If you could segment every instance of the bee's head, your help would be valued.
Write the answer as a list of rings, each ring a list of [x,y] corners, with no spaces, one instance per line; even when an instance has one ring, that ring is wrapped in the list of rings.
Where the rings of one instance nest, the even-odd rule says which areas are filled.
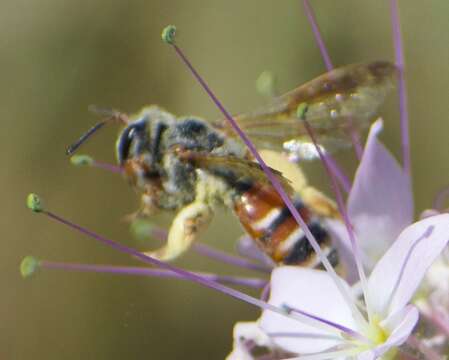
[[[119,165],[124,166],[128,161],[135,160],[143,161],[146,167],[155,169],[154,166],[160,159],[160,150],[163,131],[175,120],[172,115],[154,106],[143,109],[139,114],[134,117],[130,118],[123,114],[112,110],[90,109],[98,113],[109,116],[105,119],[97,124],[80,137],[78,141],[68,147],[67,154],[71,155],[89,138],[107,123],[114,119],[126,125],[119,135],[116,144],[116,154]]]
[[[157,182],[164,173],[163,167],[161,163],[164,150],[164,143],[163,138],[165,130],[175,121],[174,117],[170,114],[154,106],[143,109],[133,120],[129,121],[118,137],[116,144],[116,154],[119,165],[125,169],[125,173],[132,179],[139,178],[144,178],[145,182],[153,180]]]

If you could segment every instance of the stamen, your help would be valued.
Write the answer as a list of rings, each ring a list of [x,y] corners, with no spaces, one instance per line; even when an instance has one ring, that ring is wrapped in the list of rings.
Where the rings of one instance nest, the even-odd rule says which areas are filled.
[[[405,345],[403,345],[397,349],[401,355],[400,358],[402,360],[423,360],[415,354],[417,352],[411,349],[407,349]]]
[[[28,269],[28,273],[33,267],[33,272],[38,267],[46,269],[57,269],[69,271],[107,273],[127,275],[147,276],[151,277],[172,278],[186,280],[185,277],[168,270],[148,268],[149,267],[140,267],[118,266],[105,265],[83,264],[75,263],[55,262],[43,260],[39,261],[33,258],[34,261],[30,260],[28,256],[22,263],[21,268],[21,272],[25,277],[23,269]],[[263,279],[247,277],[238,277],[205,273],[193,273],[211,281],[255,288],[264,288],[268,282]]]
[[[70,161],[73,165],[78,166],[89,166],[98,168],[115,173],[122,173],[123,169],[120,167],[109,163],[99,162],[93,159],[91,156],[83,154],[84,155],[73,155],[70,159]]]
[[[28,208],[34,212],[39,213],[43,210],[43,206],[40,199],[37,194],[31,193],[27,196],[26,204]]]
[[[403,167],[406,174],[410,176],[411,170],[410,144],[409,127],[409,120],[407,102],[407,94],[405,77],[404,72],[404,56],[402,39],[401,34],[401,29],[398,4],[397,0],[390,0],[390,7],[393,36],[393,40],[395,52],[395,60],[399,76],[399,83],[398,90],[400,114],[401,134],[402,151]]]
[[[263,71],[259,76],[256,81],[256,87],[257,93],[265,97],[270,98],[276,97],[278,93],[276,89],[276,78],[274,74],[272,72],[268,71]]]
[[[272,269],[262,264],[255,263],[246,259],[226,253],[222,251],[213,248],[207,245],[198,243],[194,243],[192,246],[194,250],[198,253],[202,255],[219,261],[225,263],[247,269],[258,271],[265,273],[271,273]]]
[[[362,158],[363,152],[363,148],[361,144],[360,137],[359,133],[355,130],[355,128],[351,125],[349,132],[351,139],[352,144],[353,144],[356,156],[358,161],[360,162]]]
[[[313,338],[311,339],[336,340],[342,341],[341,337],[336,337],[335,335],[319,334],[307,332],[270,332],[266,334],[271,338],[296,338],[299,340],[309,338],[307,339]]]
[[[300,314],[287,314],[284,310],[265,302],[239,291],[198,275],[186,270],[181,269],[140,252],[134,249],[123,245],[106,238],[90,230],[80,226],[49,211],[45,210],[41,206],[39,212],[54,220],[71,228],[105,245],[132,256],[148,264],[156,266],[162,269],[170,271],[187,280],[200,284],[204,286],[218,291],[242,301],[258,307],[264,310],[272,311],[278,314],[324,331],[335,333],[336,329],[323,322],[321,322],[316,319]],[[32,194],[35,199],[39,199],[36,195]],[[27,204],[31,203],[27,199]],[[35,201],[30,204],[35,204]],[[34,211],[32,207],[29,208]]]
[[[35,273],[39,268],[40,267],[40,263],[37,259],[32,256],[27,256],[21,261],[20,266],[20,271],[21,275],[25,278],[29,277]]]
[[[283,304],[282,307],[289,313],[293,312],[302,314],[326,323],[331,326],[332,326],[349,335],[355,339],[357,339],[363,342],[368,343],[369,341],[367,338],[355,331],[342,325],[309,313],[299,309],[292,307],[287,304]]]
[[[225,117],[231,126],[245,144],[253,156],[259,164],[274,188],[277,192],[291,213],[296,222],[299,224],[310,244],[318,256],[324,267],[331,277],[344,298],[353,311],[355,317],[362,323],[366,322],[360,312],[354,304],[349,294],[343,286],[342,281],[338,276],[324,253],[322,252],[320,247],[304,220],[302,218],[289,197],[278,180],[263,160],[254,145],[244,132],[240,128],[235,120],[218,99],[181,50],[176,44],[172,35],[167,42],[163,36],[164,41],[171,45],[177,54],[187,67]],[[169,32],[166,27],[163,33],[168,32],[173,35],[173,30]]]
[[[346,194],[350,192],[352,185],[350,180],[349,179],[339,166],[333,157],[329,154],[328,155],[328,164],[330,169],[339,182]]]
[[[426,306],[422,306],[418,305],[419,312],[424,318],[438,329],[445,337],[449,339],[449,316],[440,312],[437,308],[436,310],[432,305],[428,306],[426,303]]]
[[[263,301],[268,301],[270,295],[271,287],[269,282],[268,282],[265,287],[264,287],[260,296],[260,299]]]
[[[264,265],[270,269],[274,269],[276,266],[275,262],[259,249],[252,238],[245,234],[240,237],[237,241],[236,250],[240,255],[244,257],[252,260],[256,262]]]
[[[168,231],[161,227],[157,226],[150,222],[144,219],[137,218],[131,223],[130,230],[133,236],[137,238],[142,241],[150,239],[154,239],[162,243],[166,242],[168,235]]]
[[[336,197],[337,206],[345,224],[350,240],[353,254],[364,295],[365,302],[369,319],[371,319],[371,308],[367,294],[367,281],[361,261],[362,257],[360,249],[357,244],[350,220],[344,203],[343,197],[334,175],[330,169],[327,156],[321,149],[317,142],[312,129],[306,118],[307,107],[302,104],[298,106],[298,118],[304,122],[304,126],[318,153],[321,161],[331,181],[331,186]],[[366,325],[364,318],[361,323]]]
[[[333,65],[332,63],[325,44],[322,37],[314,12],[308,0],[303,0],[303,5],[309,22],[312,28],[315,39],[318,45],[320,51],[327,70],[329,71],[333,69]]]
[[[412,334],[410,334],[408,338],[407,343],[416,349],[421,353],[424,355],[425,359],[432,360],[442,360],[446,359],[442,357],[430,348],[428,347]]]
[[[433,203],[433,209],[440,211],[444,209],[445,207],[444,205],[447,200],[448,200],[449,196],[449,186],[446,186],[446,187],[439,191],[435,197]]]
[[[321,34],[313,9],[308,0],[303,0],[303,6],[307,17],[310,24],[312,28],[313,33],[321,54],[327,70],[328,71],[332,70],[334,67],[331,61],[328,51]],[[350,125],[348,130],[354,149],[357,158],[360,162],[363,152],[363,147],[361,146],[360,137],[359,133],[350,120]],[[332,161],[335,162],[335,160]]]
[[[292,358],[284,359],[287,360],[326,360],[341,358],[349,358],[353,355],[355,355],[360,351],[357,349],[353,350],[351,349],[344,349],[346,350],[341,350],[325,352],[315,353],[317,354],[307,354]]]
[[[247,259],[229,254],[221,250],[215,249],[208,245],[199,243],[192,244],[192,249],[199,254],[226,264],[252,270],[258,271],[270,274],[273,269],[263,264],[256,263]],[[148,223],[147,220],[137,225],[133,224],[131,228],[133,233],[139,237],[150,237],[158,240],[162,242],[166,242],[168,234],[166,230]]]

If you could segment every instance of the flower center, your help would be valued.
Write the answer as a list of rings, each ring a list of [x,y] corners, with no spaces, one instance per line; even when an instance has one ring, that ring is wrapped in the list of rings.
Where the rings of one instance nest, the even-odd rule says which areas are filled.
[[[374,314],[371,319],[369,326],[365,335],[367,338],[371,340],[374,344],[378,345],[384,343],[387,339],[389,335],[381,325],[380,326],[381,318],[376,314]]]

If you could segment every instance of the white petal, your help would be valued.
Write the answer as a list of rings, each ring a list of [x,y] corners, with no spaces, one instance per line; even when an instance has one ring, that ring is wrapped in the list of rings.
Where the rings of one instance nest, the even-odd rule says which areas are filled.
[[[369,351],[365,351],[357,355],[357,360],[374,360],[376,359],[376,355],[375,354],[372,350],[367,350]]]
[[[288,266],[276,268],[272,273],[270,298],[269,303],[276,306],[286,305],[307,312],[351,329],[357,329],[349,307],[346,303],[329,275],[324,271]],[[302,323],[265,310],[260,320],[261,328],[272,338],[273,342],[283,349],[295,353],[303,354],[323,351],[343,342],[343,338],[337,334],[315,328]],[[274,336],[282,334],[291,336]]]
[[[413,224],[405,229],[382,258],[376,265],[368,280],[368,297],[373,311],[383,318],[403,308],[410,300],[423,278],[427,270],[433,262],[441,253],[449,241],[449,214],[442,214],[425,219]]]
[[[388,318],[381,324],[384,328],[390,332],[390,335],[385,343],[379,346],[374,349],[376,356],[380,357],[392,348],[397,347],[403,344],[408,338],[412,332],[415,327],[419,317],[419,313],[417,308],[410,305]]]
[[[253,360],[254,358],[248,350],[248,347],[244,345],[251,341],[255,345],[264,347],[271,348],[272,344],[270,340],[266,334],[259,327],[258,323],[254,322],[239,322],[234,326],[233,335],[234,341],[233,346],[233,350],[228,356],[225,360]]]
[[[353,185],[348,198],[348,213],[355,230],[359,243],[364,254],[369,257],[368,268],[372,268],[375,263],[383,254],[404,228],[412,223],[413,215],[413,203],[410,180],[394,157],[377,138],[383,125],[380,118],[371,127],[361,161],[356,173]]]

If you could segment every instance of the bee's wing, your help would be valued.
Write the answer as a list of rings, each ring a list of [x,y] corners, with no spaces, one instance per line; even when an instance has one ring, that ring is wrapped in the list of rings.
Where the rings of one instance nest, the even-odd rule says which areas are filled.
[[[258,163],[253,161],[232,156],[219,156],[208,153],[198,152],[188,150],[179,155],[185,160],[187,160],[195,166],[224,179],[237,186],[241,185],[257,183],[261,185],[271,186],[271,183]],[[286,191],[289,193],[293,193],[293,189],[290,184],[289,180],[282,176],[280,172],[274,169],[270,168],[273,173]]]
[[[292,155],[307,158],[313,158],[313,146],[308,138],[303,124],[297,117],[298,106],[302,104],[307,105],[307,111],[305,117],[313,128],[318,141],[327,151],[350,145],[347,135],[348,127],[365,128],[369,123],[379,107],[383,102],[388,90],[392,87],[396,72],[396,68],[393,64],[383,61],[350,65],[335,69],[322,75],[299,87],[277,98],[268,106],[251,113],[237,115],[235,118],[241,127],[259,147],[286,151]],[[229,136],[234,135],[231,129],[223,123],[222,128]]]

